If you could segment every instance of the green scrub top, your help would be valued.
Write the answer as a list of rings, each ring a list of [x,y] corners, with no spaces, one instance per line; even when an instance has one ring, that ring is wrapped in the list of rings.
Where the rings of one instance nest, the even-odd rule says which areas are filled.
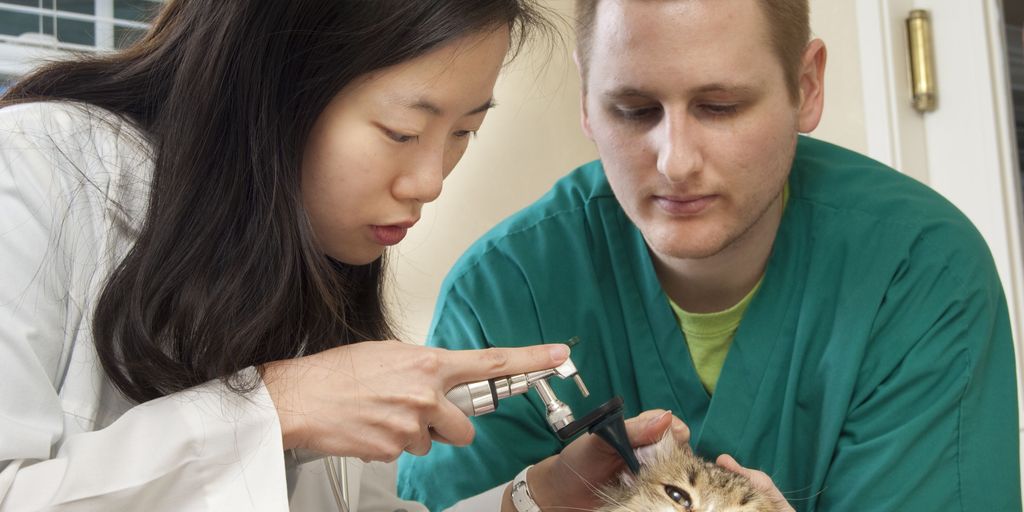
[[[625,400],[627,418],[651,408],[670,409],[690,426],[694,451],[710,459],[727,452],[745,466],[766,472],[798,511],[1021,511],[1017,400],[1013,347],[1006,304],[992,258],[980,234],[956,208],[925,186],[866,157],[823,142],[801,136],[789,180],[790,196],[760,289],[748,307],[726,357],[713,398],[704,390],[691,361],[683,335],[656,277],[644,240],[613,196],[599,161],[584,165],[559,181],[545,197],[495,227],[464,254],[443,283],[428,342],[456,349],[527,345],[582,337],[572,356],[592,395],[583,399],[572,382],[552,382],[557,395],[580,417],[617,394]],[[474,419],[477,434],[472,446],[458,448],[436,443],[427,457],[402,456],[399,470],[400,494],[436,510],[510,480],[524,467],[558,452],[564,446],[546,424],[543,403],[534,392],[502,401],[496,412]]]

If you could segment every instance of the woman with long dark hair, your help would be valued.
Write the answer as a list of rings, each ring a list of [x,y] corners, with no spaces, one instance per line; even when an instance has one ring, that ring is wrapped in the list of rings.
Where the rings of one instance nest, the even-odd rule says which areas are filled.
[[[381,297],[385,248],[399,241],[433,199],[491,106],[494,83],[503,62],[540,18],[527,0],[180,0],[168,2],[143,40],[123,51],[50,64],[16,83],[0,101],[0,510],[287,510],[290,489],[311,502],[331,494],[327,476],[349,469],[349,508],[417,508],[396,498],[389,466],[301,466],[294,450],[373,461],[391,461],[403,451],[425,454],[433,441],[464,445],[473,438],[472,424],[443,394],[460,382],[555,367],[569,356],[563,345],[453,352],[386,340],[393,339]],[[594,498],[574,472],[586,466],[588,479],[603,480],[622,467],[608,447],[585,437],[531,470],[529,488],[538,493],[578,494],[581,504]],[[504,485],[462,506],[474,509],[527,509]],[[668,415],[629,422],[633,442],[650,442],[669,426]],[[341,509],[343,489],[332,479]]]

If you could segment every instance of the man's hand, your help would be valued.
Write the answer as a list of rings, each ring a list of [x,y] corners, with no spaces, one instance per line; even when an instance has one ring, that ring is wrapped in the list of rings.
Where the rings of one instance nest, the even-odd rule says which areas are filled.
[[[771,499],[775,506],[777,512],[795,512],[795,511],[775,485],[770,477],[762,471],[749,469],[742,466],[730,455],[724,454],[717,458],[716,463],[721,467],[745,477],[757,488],[763,491]]]

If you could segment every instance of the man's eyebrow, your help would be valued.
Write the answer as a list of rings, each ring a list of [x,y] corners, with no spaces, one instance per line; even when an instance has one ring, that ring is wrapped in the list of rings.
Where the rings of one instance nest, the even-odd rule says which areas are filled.
[[[722,92],[746,95],[755,93],[758,89],[755,87],[743,84],[734,84],[721,82],[717,82],[700,86],[689,90],[689,94],[702,94],[716,92]],[[624,86],[607,91],[602,96],[607,99],[636,98],[653,98],[658,95],[632,86]]]
[[[755,87],[743,84],[715,83],[711,83],[694,89],[693,93],[723,92],[745,94],[749,94],[753,93],[758,89]]]
[[[636,97],[644,97],[648,98],[653,96],[650,93],[633,87],[626,86],[624,87],[619,87],[606,92],[602,96],[608,99]]]
[[[442,116],[444,113],[443,109],[428,100],[422,98],[417,100],[409,102],[401,102],[407,108],[423,111],[433,116]],[[495,101],[492,97],[479,106],[462,115],[468,116],[480,113],[488,110],[497,106]]]

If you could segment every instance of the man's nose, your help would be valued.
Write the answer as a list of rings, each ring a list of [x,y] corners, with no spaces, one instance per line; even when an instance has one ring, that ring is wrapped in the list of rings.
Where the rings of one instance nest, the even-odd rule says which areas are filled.
[[[703,164],[703,160],[701,148],[699,141],[699,128],[693,120],[689,119],[683,114],[672,116],[666,116],[658,135],[658,150],[657,169],[669,182],[678,183],[686,181],[689,177],[700,170]]]

